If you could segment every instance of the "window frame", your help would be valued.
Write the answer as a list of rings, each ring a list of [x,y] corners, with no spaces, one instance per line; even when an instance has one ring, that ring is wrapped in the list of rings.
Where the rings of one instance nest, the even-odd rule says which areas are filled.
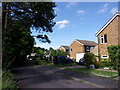
[[[73,51],[71,47],[70,50],[71,53]]]
[[[100,38],[100,43],[103,44],[107,44],[107,34],[103,34],[105,35],[101,35]]]
[[[102,55],[101,58],[104,59],[108,59],[110,57],[107,55]],[[105,58],[105,56],[106,56],[106,57]]]
[[[86,51],[89,51],[90,51],[90,46],[86,46]],[[89,50],[88,50],[88,49],[89,49]]]
[[[86,51],[90,51],[95,47],[93,46],[86,46]],[[88,49],[89,49],[90,50],[88,50]]]

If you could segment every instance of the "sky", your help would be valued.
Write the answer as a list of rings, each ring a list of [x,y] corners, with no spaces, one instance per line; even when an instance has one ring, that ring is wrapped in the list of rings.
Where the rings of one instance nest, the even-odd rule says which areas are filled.
[[[53,32],[52,33],[48,33],[49,39],[51,40],[51,44],[39,42],[39,40],[35,39],[36,40],[36,44],[35,46],[43,47],[44,48],[49,49],[49,47],[51,47],[55,49],[57,49],[62,45],[70,46],[74,40],[78,39],[81,40],[86,40],[93,41],[97,42],[97,37],[95,36],[96,32],[100,30],[107,22],[118,10],[118,3],[116,2],[56,2],[55,12],[57,15],[55,19],[56,24],[53,28]]]

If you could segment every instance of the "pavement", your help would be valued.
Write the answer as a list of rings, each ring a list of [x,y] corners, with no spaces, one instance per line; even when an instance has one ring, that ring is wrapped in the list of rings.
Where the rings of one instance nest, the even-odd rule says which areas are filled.
[[[15,81],[16,80],[20,81],[20,85],[23,87],[29,87],[27,88],[31,87],[35,88],[36,87],[53,87],[57,88],[61,87],[66,88],[115,88],[117,89],[120,85],[118,85],[118,80],[115,80],[101,77],[97,76],[90,75],[76,72],[68,70],[65,70],[65,68],[56,68],[47,66],[37,65],[39,66],[25,67],[24,67],[12,69],[12,71],[15,77]],[[85,67],[80,67],[83,68]],[[59,77],[59,81],[58,79]],[[54,80],[54,82],[52,81]],[[34,81],[34,85],[33,83]],[[53,78],[54,76],[54,79]]]

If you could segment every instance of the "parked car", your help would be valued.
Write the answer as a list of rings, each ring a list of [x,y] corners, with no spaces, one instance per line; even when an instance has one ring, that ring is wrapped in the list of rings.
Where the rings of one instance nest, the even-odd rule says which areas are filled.
[[[74,63],[74,61],[72,59],[68,58],[65,56],[55,56],[53,62],[54,60],[54,64],[63,64]]]
[[[82,58],[80,59],[78,64],[83,65],[85,64],[85,62],[84,58]]]

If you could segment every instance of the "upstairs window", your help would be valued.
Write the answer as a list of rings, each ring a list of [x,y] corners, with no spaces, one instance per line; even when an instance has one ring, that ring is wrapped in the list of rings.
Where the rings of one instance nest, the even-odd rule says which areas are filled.
[[[102,44],[107,43],[107,35],[105,34],[101,36],[100,35],[101,43]]]
[[[67,54],[69,51],[69,49],[66,49]]]
[[[92,46],[86,46],[86,51],[90,51],[95,47]]]
[[[90,46],[86,46],[86,51],[90,51]]]

